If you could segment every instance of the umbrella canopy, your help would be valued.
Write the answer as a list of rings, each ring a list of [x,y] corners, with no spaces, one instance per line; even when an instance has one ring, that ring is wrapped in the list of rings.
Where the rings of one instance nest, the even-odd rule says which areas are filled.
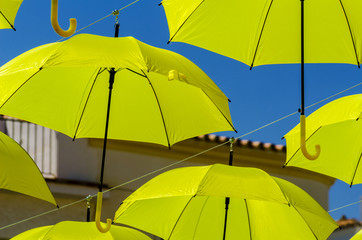
[[[361,230],[353,236],[350,240],[361,240],[362,238],[362,230]]]
[[[23,148],[16,142],[0,131],[0,188],[13,191],[34,197],[39,199],[47,201],[55,205],[57,205],[55,200],[48,187],[40,171],[33,160]]]
[[[104,138],[99,190],[97,206],[101,206],[103,179],[107,138],[155,143],[170,146],[175,143],[196,136],[213,132],[233,130],[227,97],[223,93],[203,71],[190,61],[179,54],[150,46],[131,37],[119,38],[113,38],[82,34],[60,43],[52,43],[35,48],[17,57],[0,68],[0,114],[20,118],[61,132],[73,138]],[[96,219],[99,229],[100,211],[96,211]],[[117,37],[119,24],[116,24],[115,36]],[[108,228],[111,222],[108,218]]]
[[[300,112],[301,130],[300,135],[302,152],[308,159],[313,160],[319,156],[320,146],[315,144],[315,153],[307,151],[305,147],[304,130],[305,115],[304,92],[304,63],[344,63],[360,65],[362,58],[362,16],[360,12],[362,5],[362,1],[342,0],[327,0],[299,1],[281,0],[277,1],[269,0],[251,0],[229,1],[205,0],[163,0],[162,4],[165,10],[170,32],[170,41],[186,42],[215,52],[243,62],[251,67],[259,65],[301,63],[301,99]]]
[[[60,222],[54,225],[40,227],[29,230],[22,233],[10,239],[13,240],[77,240],[112,240],[116,239],[133,240],[151,240],[151,238],[139,231],[130,228],[118,226],[113,226],[109,232],[105,233],[100,233],[95,226],[94,222],[86,222],[64,221],[65,222]]]
[[[161,2],[164,8],[169,26],[170,41],[184,42],[204,48],[240,61],[250,66],[255,66],[268,64],[293,63],[301,63],[301,5],[302,1],[281,0],[277,1],[269,0],[249,0],[229,1],[205,0],[166,0]],[[362,5],[362,1],[344,0],[314,0],[304,2],[304,27],[305,63],[340,63],[359,64],[362,59],[362,16],[360,12]]]
[[[15,30],[14,26],[14,22],[16,17],[17,12],[19,8],[22,3],[22,0],[0,0],[0,29],[7,29],[11,28],[14,30]]]
[[[324,147],[318,159],[314,161],[310,161],[302,155],[299,146],[299,126],[295,127],[289,132],[285,136],[287,144],[287,158],[285,166],[293,166],[302,168],[317,172],[339,179],[349,184],[358,184],[362,183],[362,165],[361,161],[362,147],[361,141],[362,131],[362,123],[360,118],[362,111],[362,94],[357,94],[340,98],[325,105],[311,114],[307,119],[306,131],[307,147],[313,146],[316,142],[321,143]]]
[[[47,44],[31,50],[15,58],[0,68],[0,113],[32,122],[63,133],[73,138],[103,138],[106,120],[110,73],[113,69],[114,82],[112,92],[112,104],[110,111],[108,138],[156,143],[169,146],[182,140],[207,133],[234,130],[229,111],[227,98],[208,76],[192,62],[178,54],[150,46],[131,37],[115,38],[81,34],[62,42]]]
[[[268,239],[326,239],[333,231],[338,226],[324,209],[311,197],[301,189],[287,181],[271,176],[261,170],[254,168],[243,168],[217,164],[209,166],[181,168],[169,171],[154,178],[133,193],[122,203],[115,216],[114,221],[132,226],[154,234],[166,240],[187,239],[226,239],[230,240],[243,239],[263,240]]]

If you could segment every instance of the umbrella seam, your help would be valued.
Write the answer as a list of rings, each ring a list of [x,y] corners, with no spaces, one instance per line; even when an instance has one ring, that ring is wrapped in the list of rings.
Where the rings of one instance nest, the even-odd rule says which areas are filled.
[[[273,3],[273,0],[270,3],[267,13],[265,16],[263,24],[261,31],[259,35],[258,41],[254,52],[253,59],[250,66],[250,71],[253,67],[254,63],[258,49],[261,39],[264,29],[267,19],[269,15],[270,10]]]
[[[77,127],[74,133],[73,140],[75,139],[81,122],[83,117],[83,115],[91,94],[96,81],[99,75],[100,74],[107,69],[104,68],[102,71],[102,68],[99,68],[98,73],[96,75],[91,88],[89,92],[88,96],[83,108],[80,118],[78,122]]]
[[[172,230],[167,239],[169,240],[171,237],[176,227],[176,226],[178,223],[184,212],[190,203],[191,201],[196,195],[195,195],[191,197],[183,209],[181,213],[173,227]]]
[[[201,89],[208,98],[214,105],[226,120],[235,132],[237,133],[237,131],[234,127],[232,123],[228,120],[224,114],[217,105],[209,96],[203,89]]]
[[[209,200],[210,196],[207,196],[207,198],[204,203],[200,212],[200,213],[197,223],[195,227],[195,230],[193,234],[193,238],[191,239],[195,239],[196,231],[196,230],[198,227],[200,221],[201,215],[201,213],[205,207],[207,201]]]
[[[357,66],[360,67],[360,64],[358,58],[355,42],[353,37],[352,30],[350,26],[349,20],[348,19],[347,14],[343,5],[342,0],[339,0],[341,6],[346,20],[350,35],[352,42],[355,55],[357,63]]]
[[[247,203],[247,200],[245,199],[244,198],[246,210],[248,218],[249,229],[250,239],[251,240],[252,240],[252,238],[251,225],[249,211]]]
[[[316,239],[317,240],[318,240],[318,238],[312,229],[301,214],[298,210],[294,205],[291,205],[296,211],[301,218],[302,218],[304,222],[308,227]]]
[[[288,160],[284,165],[283,168],[287,166],[287,165],[298,152],[299,151],[302,149],[298,148],[296,151]],[[306,142],[319,130],[323,127],[321,126],[313,132],[306,140]]]
[[[145,77],[148,81],[151,87],[157,102],[161,116],[163,123],[164,128],[169,150],[171,147],[171,146],[167,130],[166,124],[163,113],[161,108],[160,103],[157,96],[156,92],[150,80],[143,70],[141,68],[141,70],[145,76]]]
[[[357,165],[354,172],[350,185],[350,188],[353,184],[353,182],[357,172],[357,170],[359,167],[360,162],[361,160],[362,154],[361,152],[359,159],[357,163]]]
[[[202,0],[200,3],[192,12],[180,26],[172,37],[170,37],[170,39],[167,44],[169,44],[173,39],[179,31],[183,26],[189,19],[194,13],[201,5],[203,2],[204,4],[204,0]]]
[[[18,90],[24,86],[27,82],[37,74],[44,68],[40,67],[37,71],[38,72],[36,72],[32,75],[17,88],[11,95],[0,107],[0,110],[10,99],[11,98],[16,94]]]
[[[41,176],[42,176],[42,173],[39,168],[35,162],[26,150],[18,143],[13,139],[8,136],[4,133],[3,134],[7,136],[10,140],[11,141],[20,147],[22,147],[21,148],[29,158],[33,160],[34,161],[31,161],[33,165],[38,171]],[[59,207],[50,190],[48,185],[44,179],[43,179],[47,189],[48,189],[54,202],[53,203],[58,209]],[[49,202],[49,201],[43,198],[35,197],[35,198],[43,200]],[[14,190],[12,190],[8,188],[8,190],[12,191]],[[16,191],[16,192],[21,193],[21,192]],[[25,195],[27,195],[26,193]]]
[[[13,26],[7,18],[2,12],[1,10],[0,12],[1,14],[11,27],[15,32],[16,30],[14,26]]]

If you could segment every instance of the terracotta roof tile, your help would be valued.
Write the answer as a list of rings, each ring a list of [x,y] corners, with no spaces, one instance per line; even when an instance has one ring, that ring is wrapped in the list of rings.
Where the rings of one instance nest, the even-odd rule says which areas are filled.
[[[265,143],[258,141],[253,141],[242,139],[236,139],[234,145],[234,146],[251,148],[252,149],[258,149],[274,151],[279,152],[284,152],[287,150],[286,149],[285,145],[279,144]],[[206,135],[202,135],[194,138],[194,139],[199,140],[203,140],[208,142],[223,143],[227,142],[231,139],[230,138],[225,136],[220,136],[212,134],[208,134]]]
[[[357,226],[362,226],[362,222],[359,221],[355,219],[351,218],[352,219],[346,219],[348,218],[344,215],[337,221],[337,225],[338,224],[340,228],[345,228]]]

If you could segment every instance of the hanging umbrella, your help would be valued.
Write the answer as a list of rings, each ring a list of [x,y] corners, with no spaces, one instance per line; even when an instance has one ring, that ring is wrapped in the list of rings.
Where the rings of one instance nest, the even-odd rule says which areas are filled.
[[[362,230],[361,230],[355,234],[350,240],[361,240],[362,238]]]
[[[0,68],[0,113],[32,122],[63,133],[73,138],[104,138],[99,193],[102,191],[107,138],[156,143],[170,147],[174,143],[196,136],[213,132],[234,130],[229,111],[227,98],[223,93],[205,73],[189,60],[175,53],[150,46],[131,37],[115,38],[81,34],[62,42],[52,43],[35,48],[17,57]],[[118,23],[115,36],[118,36]]]
[[[163,0],[161,4],[164,8],[169,26],[170,41],[183,42],[198,46],[243,62],[251,67],[268,64],[282,64],[301,63],[301,148],[305,156],[311,159],[317,158],[320,151],[319,145],[314,146],[316,153],[313,155],[307,152],[303,136],[305,116],[304,109],[304,63],[344,63],[360,65],[362,58],[362,16],[360,12],[362,8],[362,2],[349,0],[315,0],[311,1],[297,0],[252,0],[227,1],[209,0]]]
[[[323,144],[325,150],[320,155],[317,161],[309,161],[301,154],[299,146],[299,126],[295,127],[289,132],[285,136],[287,144],[287,160],[284,166],[293,166],[306,169],[324,174],[341,180],[351,185],[362,183],[362,162],[361,164],[362,148],[361,140],[362,132],[362,124],[361,120],[362,106],[362,94],[357,94],[340,98],[329,103],[314,112],[306,119],[308,126],[306,134],[307,142],[307,146],[312,145],[318,142]]]
[[[12,28],[15,32],[16,30],[14,27],[14,23],[16,16],[17,12],[19,8],[22,3],[22,0],[0,0],[0,29],[7,29]]]
[[[100,233],[93,222],[85,222],[67,221],[63,221],[65,222],[60,222],[54,225],[40,227],[29,230],[22,233],[10,239],[13,240],[77,240],[111,240],[115,239],[134,240],[151,240],[151,238],[139,231],[130,228],[118,226],[113,226],[109,232],[105,233]]]
[[[280,178],[272,177],[262,170],[254,168],[245,168],[216,164],[209,166],[180,168],[166,172],[152,179],[137,190],[126,199],[122,203],[115,215],[114,222],[128,225],[145,231],[160,237],[165,240],[188,239],[204,239],[213,240],[226,239],[230,240],[241,239],[263,240],[268,239],[288,240],[326,239],[333,231],[338,226],[324,209],[310,196],[300,188]]]
[[[37,198],[51,203],[57,205],[55,200],[48,187],[40,171],[33,160],[23,148],[16,142],[5,134],[1,132],[0,133],[0,188],[10,190]]]

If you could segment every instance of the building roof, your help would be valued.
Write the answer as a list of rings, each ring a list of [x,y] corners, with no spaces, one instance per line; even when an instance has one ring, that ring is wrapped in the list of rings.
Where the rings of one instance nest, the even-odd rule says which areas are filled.
[[[263,143],[265,142],[247,140],[243,139],[235,139],[234,146],[244,147],[254,149],[269,150],[279,152],[285,152],[286,150],[286,146],[281,144]],[[203,135],[193,138],[197,140],[202,140],[211,142],[220,143],[229,142],[231,138],[230,137],[214,135],[215,134],[206,134],[208,135]]]
[[[337,221],[337,223],[341,229],[346,228],[360,226],[362,226],[362,222],[358,221],[358,220],[353,218],[349,219],[344,215]]]

